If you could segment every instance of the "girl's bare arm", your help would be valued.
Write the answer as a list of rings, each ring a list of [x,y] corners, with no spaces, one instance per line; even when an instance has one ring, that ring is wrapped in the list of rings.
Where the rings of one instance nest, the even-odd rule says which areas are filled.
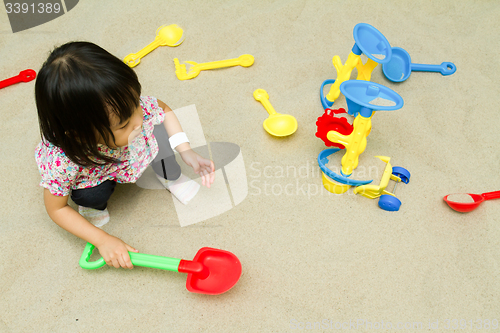
[[[136,250],[117,238],[108,234],[101,229],[94,226],[67,204],[68,200],[68,196],[61,197],[52,194],[48,189],[44,189],[44,201],[47,213],[54,222],[62,228],[76,236],[96,246],[107,264],[116,267],[133,268],[128,251],[138,252]]]

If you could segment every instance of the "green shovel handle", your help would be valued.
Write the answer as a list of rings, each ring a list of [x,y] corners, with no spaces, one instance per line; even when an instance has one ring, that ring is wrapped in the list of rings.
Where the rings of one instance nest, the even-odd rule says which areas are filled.
[[[138,266],[154,268],[177,272],[181,259],[145,254],[142,253],[128,252],[129,253],[132,264]],[[90,243],[87,243],[78,264],[85,269],[97,269],[107,264],[102,257],[98,260],[89,263],[90,257],[95,247],[95,246]]]

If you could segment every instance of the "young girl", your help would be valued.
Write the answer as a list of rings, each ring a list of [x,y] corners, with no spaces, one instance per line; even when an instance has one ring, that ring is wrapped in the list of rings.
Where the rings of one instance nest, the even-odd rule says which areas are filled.
[[[165,103],[152,97],[141,97],[141,87],[135,72],[120,60],[95,44],[84,42],[72,42],[55,49],[39,71],[35,87],[36,102],[42,139],[35,151],[35,156],[42,179],[40,185],[44,187],[44,201],[47,212],[54,222],[71,233],[95,245],[108,265],[116,267],[133,268],[128,251],[139,252],[121,240],[108,234],[98,227],[109,221],[107,202],[117,183],[133,183],[139,178],[150,163],[160,181],[177,198],[185,204],[198,192],[199,185],[181,174],[172,149],[177,150],[185,163],[201,176],[202,184],[210,187],[214,180],[214,163],[190,150],[189,142],[174,113]],[[69,194],[79,207],[79,214],[68,205]]]

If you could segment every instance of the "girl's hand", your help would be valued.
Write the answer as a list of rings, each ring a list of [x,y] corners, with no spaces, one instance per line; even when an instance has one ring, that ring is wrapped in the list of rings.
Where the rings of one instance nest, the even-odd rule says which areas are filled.
[[[118,238],[110,235],[107,236],[102,243],[96,246],[107,264],[116,268],[122,267],[131,269],[133,268],[128,251],[139,252],[139,251],[125,243]]]
[[[204,158],[190,149],[180,152],[180,154],[182,159],[185,163],[193,168],[194,172],[201,176],[203,186],[207,186],[208,189],[214,181],[215,177],[215,169],[213,161]]]

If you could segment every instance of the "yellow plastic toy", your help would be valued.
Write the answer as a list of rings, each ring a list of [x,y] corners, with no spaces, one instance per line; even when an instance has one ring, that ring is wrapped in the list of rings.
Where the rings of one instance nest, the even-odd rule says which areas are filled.
[[[357,115],[353,123],[353,131],[351,134],[347,135],[340,134],[339,132],[333,131],[328,132],[327,136],[328,140],[334,143],[339,143],[345,146],[345,154],[342,159],[342,173],[347,176],[351,175],[353,171],[358,165],[359,159],[359,155],[364,152],[367,144],[366,138],[369,134],[371,130],[371,118],[374,113],[373,111],[372,116],[366,118],[361,115]]]
[[[342,184],[334,181],[327,176],[323,171],[322,173],[322,182],[326,190],[327,190],[332,193],[337,194],[342,194],[346,192],[351,186],[346,184]]]
[[[292,134],[297,130],[298,126],[297,121],[294,117],[290,115],[277,113],[269,101],[269,96],[267,92],[263,89],[256,89],[253,94],[254,98],[261,103],[269,114],[269,117],[264,121],[263,126],[266,131],[270,134],[274,136],[281,137],[288,136]]]
[[[329,94],[325,97],[332,102],[336,100],[340,94],[340,85],[345,81],[350,79],[351,73],[354,68],[356,68],[358,72],[357,80],[371,81],[371,74],[378,63],[369,58],[364,65],[360,56],[355,54],[351,52],[345,64],[346,65],[342,65],[341,60],[339,56],[334,56],[332,60],[334,66],[337,72],[337,78],[331,88]]]
[[[373,199],[377,198],[384,194],[390,195],[395,197],[394,194],[385,190],[389,183],[389,179],[398,182],[398,183],[402,181],[401,178],[396,176],[392,174],[393,169],[391,164],[389,162],[391,157],[383,156],[374,156],[387,163],[384,171],[379,185],[364,185],[356,187],[353,191],[355,194],[359,194],[368,198]]]
[[[395,195],[396,186],[400,183],[408,184],[410,179],[410,175],[409,171],[401,167],[392,167],[389,162],[391,158],[384,156],[375,156],[387,163],[379,185],[365,185],[359,186],[354,189],[354,193],[364,196],[371,199],[380,198],[377,205],[382,209],[388,211],[398,211],[401,205],[401,201]],[[392,193],[386,190],[390,180],[396,181]]]
[[[344,66],[342,64],[339,56],[337,55],[333,57],[332,62],[337,72],[337,77],[334,83],[330,89],[330,92],[326,96],[329,102],[333,102],[339,97],[340,93],[340,84],[347,80],[349,80],[351,75],[352,70],[354,69],[360,60],[360,56],[352,52],[351,52],[348,57]]]
[[[358,73],[356,80],[360,80],[369,81],[371,80],[371,75],[374,69],[374,68],[379,64],[371,59],[367,59],[367,63],[363,64],[360,58],[356,66]]]
[[[174,62],[176,70],[175,72],[178,79],[181,80],[186,80],[194,78],[203,70],[207,70],[221,68],[236,66],[241,65],[239,66],[247,67],[251,66],[254,62],[254,57],[249,54],[244,54],[237,58],[226,60],[217,61],[204,63],[198,63],[191,61],[186,61],[184,62],[193,66],[187,72],[185,64],[180,64],[178,58],[174,58]]]
[[[174,47],[180,45],[184,40],[183,35],[184,35],[183,31],[180,27],[175,24],[171,24],[171,25],[159,27],[156,32],[156,37],[154,41],[136,53],[129,54],[124,58],[124,62],[130,67],[135,67],[140,63],[140,59],[155,49],[160,46],[169,46]]]
[[[345,147],[345,154],[342,159],[342,164],[341,173],[345,176],[350,176],[355,168],[358,166],[359,156],[365,150],[367,143],[366,139],[371,130],[371,119],[375,112],[374,110],[383,110],[387,111],[396,110],[403,106],[403,99],[395,92],[390,89],[379,84],[361,80],[348,80],[342,84],[340,88],[346,99],[348,106],[348,113],[355,117],[353,124],[353,131],[348,135],[344,135],[334,130],[327,132],[327,139],[331,142],[340,144]]]

